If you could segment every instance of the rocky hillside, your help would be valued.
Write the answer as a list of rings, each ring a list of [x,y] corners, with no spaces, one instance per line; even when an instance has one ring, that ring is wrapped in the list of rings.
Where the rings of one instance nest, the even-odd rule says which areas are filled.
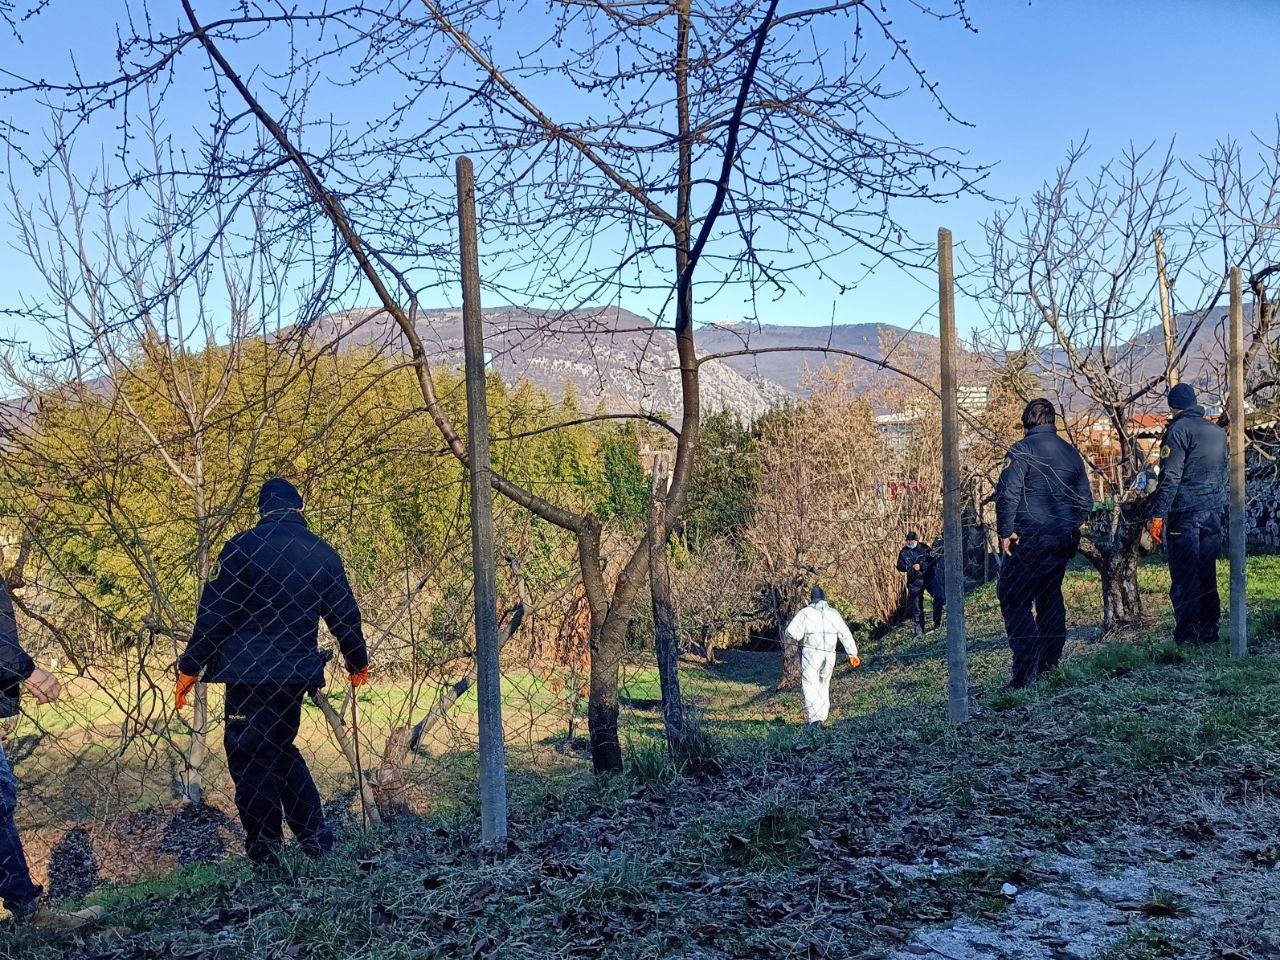
[[[823,348],[848,351],[876,359],[892,355],[899,365],[914,367],[922,357],[936,357],[938,349],[935,336],[882,323],[812,326],[741,324],[717,324],[697,331],[700,356],[746,350],[760,351],[785,350],[729,357],[722,362],[707,366],[727,366],[749,377],[763,377],[780,385],[792,394],[803,394],[807,373],[846,358],[839,355],[822,353]],[[861,390],[886,384],[893,375],[871,364],[851,360],[851,369]],[[797,347],[813,351],[797,352]]]
[[[569,383],[576,389],[583,410],[601,406],[608,412],[639,412],[665,414],[678,419],[680,410],[679,372],[673,337],[638,315],[614,307],[554,314],[517,308],[491,308],[484,311],[486,344],[494,370],[510,383],[522,378],[559,398]],[[752,420],[788,394],[787,389],[765,376],[721,363],[706,366],[702,379],[702,406],[705,413],[728,409]],[[394,352],[404,350],[398,329],[388,317],[373,310],[356,310],[325,316],[312,325],[315,335],[325,340],[339,340],[344,350],[372,346]],[[421,336],[434,361],[456,367],[462,364],[462,330],[460,309],[425,310],[417,324]]]
[[[524,379],[559,398],[572,383],[585,410],[601,405],[608,412],[665,413],[678,419],[680,400],[677,357],[671,332],[657,328],[644,318],[620,308],[587,309],[564,314],[505,307],[485,309],[486,343],[494,369],[508,382]],[[936,351],[936,338],[884,324],[824,326],[724,324],[699,329],[697,338],[700,356],[744,350],[829,346],[878,358],[889,352],[914,357]],[[729,357],[702,369],[702,404],[704,413],[728,409],[749,420],[788,396],[804,394],[806,374],[833,360],[818,350],[803,353],[792,350]],[[327,315],[312,324],[315,337],[339,341],[342,350],[373,347],[395,353],[404,350],[398,329],[390,319],[374,310],[362,309]],[[462,363],[461,311],[455,308],[424,311],[417,326],[436,363],[456,366]],[[861,389],[876,387],[892,376],[871,364],[853,364]]]

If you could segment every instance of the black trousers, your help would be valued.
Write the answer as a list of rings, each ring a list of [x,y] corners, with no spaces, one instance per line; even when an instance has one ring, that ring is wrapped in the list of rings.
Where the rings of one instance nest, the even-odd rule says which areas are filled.
[[[1011,684],[1021,686],[1034,681],[1039,674],[1053,669],[1060,661],[1065,642],[1066,614],[1062,586],[1066,568],[1079,546],[1079,531],[1031,531],[1016,544],[1012,556],[1003,558],[997,592],[1013,657]]]
[[[932,599],[932,606],[933,626],[935,630],[941,625],[945,610],[945,595],[929,593]]]
[[[924,584],[913,584],[908,580],[908,606],[912,621],[919,630],[923,630],[925,622],[924,605]]]
[[[226,692],[226,717],[224,741],[229,769],[235,785],[235,803],[246,834],[246,854],[254,864],[268,864],[277,859],[283,840],[283,821],[287,823],[306,853],[315,857],[331,848],[334,841],[323,812],[320,796],[306,764],[294,742],[299,731],[302,701],[307,691],[299,686],[228,685]]]
[[[1174,639],[1180,643],[1211,643],[1218,640],[1221,610],[1216,564],[1222,545],[1222,519],[1219,510],[1208,510],[1170,516],[1165,534],[1171,582],[1170,595],[1175,616]]]

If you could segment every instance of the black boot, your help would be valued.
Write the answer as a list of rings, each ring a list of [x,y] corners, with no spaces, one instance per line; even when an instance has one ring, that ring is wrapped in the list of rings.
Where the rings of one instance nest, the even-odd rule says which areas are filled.
[[[1222,640],[1219,625],[1213,627],[1203,628],[1198,635],[1197,642],[1199,645],[1210,646],[1218,643]]]
[[[335,844],[333,829],[326,821],[323,826],[318,830],[314,836],[299,838],[299,844],[306,856],[313,860],[318,859],[332,851]]]
[[[1036,682],[1038,675],[1033,673],[1025,676],[1014,676],[1007,682],[999,688],[997,692],[1002,693],[1008,693],[1026,689]]]

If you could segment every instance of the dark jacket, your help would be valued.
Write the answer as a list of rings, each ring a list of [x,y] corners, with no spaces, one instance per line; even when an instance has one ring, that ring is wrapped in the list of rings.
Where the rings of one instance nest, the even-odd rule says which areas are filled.
[[[1029,534],[1075,532],[1086,519],[1093,505],[1092,493],[1082,456],[1072,446],[1058,435],[1053,424],[1028,429],[1024,437],[1010,448],[996,488],[997,534],[1002,540],[1017,532],[1022,540]]]
[[[920,541],[915,547],[903,546],[898,556],[897,565],[897,571],[907,574],[907,584],[910,589],[919,590],[924,588],[930,554],[929,547]],[[919,564],[921,568],[919,571],[912,569],[914,564]]]
[[[322,618],[337,641],[350,672],[364,669],[368,664],[359,611],[339,555],[321,538],[312,532],[297,509],[269,513],[254,527],[232,538],[221,553],[217,574],[203,589],[192,639],[179,662],[180,672],[194,676],[207,667],[206,682],[237,684],[274,684],[319,687],[324,680],[324,661],[318,649],[318,624]]]
[[[1204,417],[1203,407],[1193,407],[1177,412],[1168,425],[1161,445],[1161,470],[1157,489],[1149,506],[1151,517],[1164,517],[1201,511],[1220,511],[1226,506],[1228,479],[1228,440],[1224,430]]]
[[[934,599],[945,599],[945,566],[942,542],[938,542],[931,547],[929,554],[929,564],[926,569],[925,588]]]
[[[6,584],[0,578],[0,719],[17,715],[22,685],[31,675],[35,668],[35,663],[22,649],[19,642],[13,604]]]

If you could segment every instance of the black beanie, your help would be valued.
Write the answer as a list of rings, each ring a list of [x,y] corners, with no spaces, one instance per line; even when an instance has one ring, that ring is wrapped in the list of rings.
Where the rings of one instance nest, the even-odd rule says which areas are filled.
[[[267,481],[263,484],[258,497],[259,514],[263,515],[284,510],[301,510],[303,506],[303,499],[294,485],[283,478],[275,477]]]
[[[1179,383],[1170,390],[1168,396],[1168,406],[1175,410],[1184,410],[1197,406],[1197,399],[1195,391],[1189,384]]]
[[[825,596],[824,592],[820,586],[814,585],[811,590],[810,595],[811,603],[816,603],[825,600]]]

